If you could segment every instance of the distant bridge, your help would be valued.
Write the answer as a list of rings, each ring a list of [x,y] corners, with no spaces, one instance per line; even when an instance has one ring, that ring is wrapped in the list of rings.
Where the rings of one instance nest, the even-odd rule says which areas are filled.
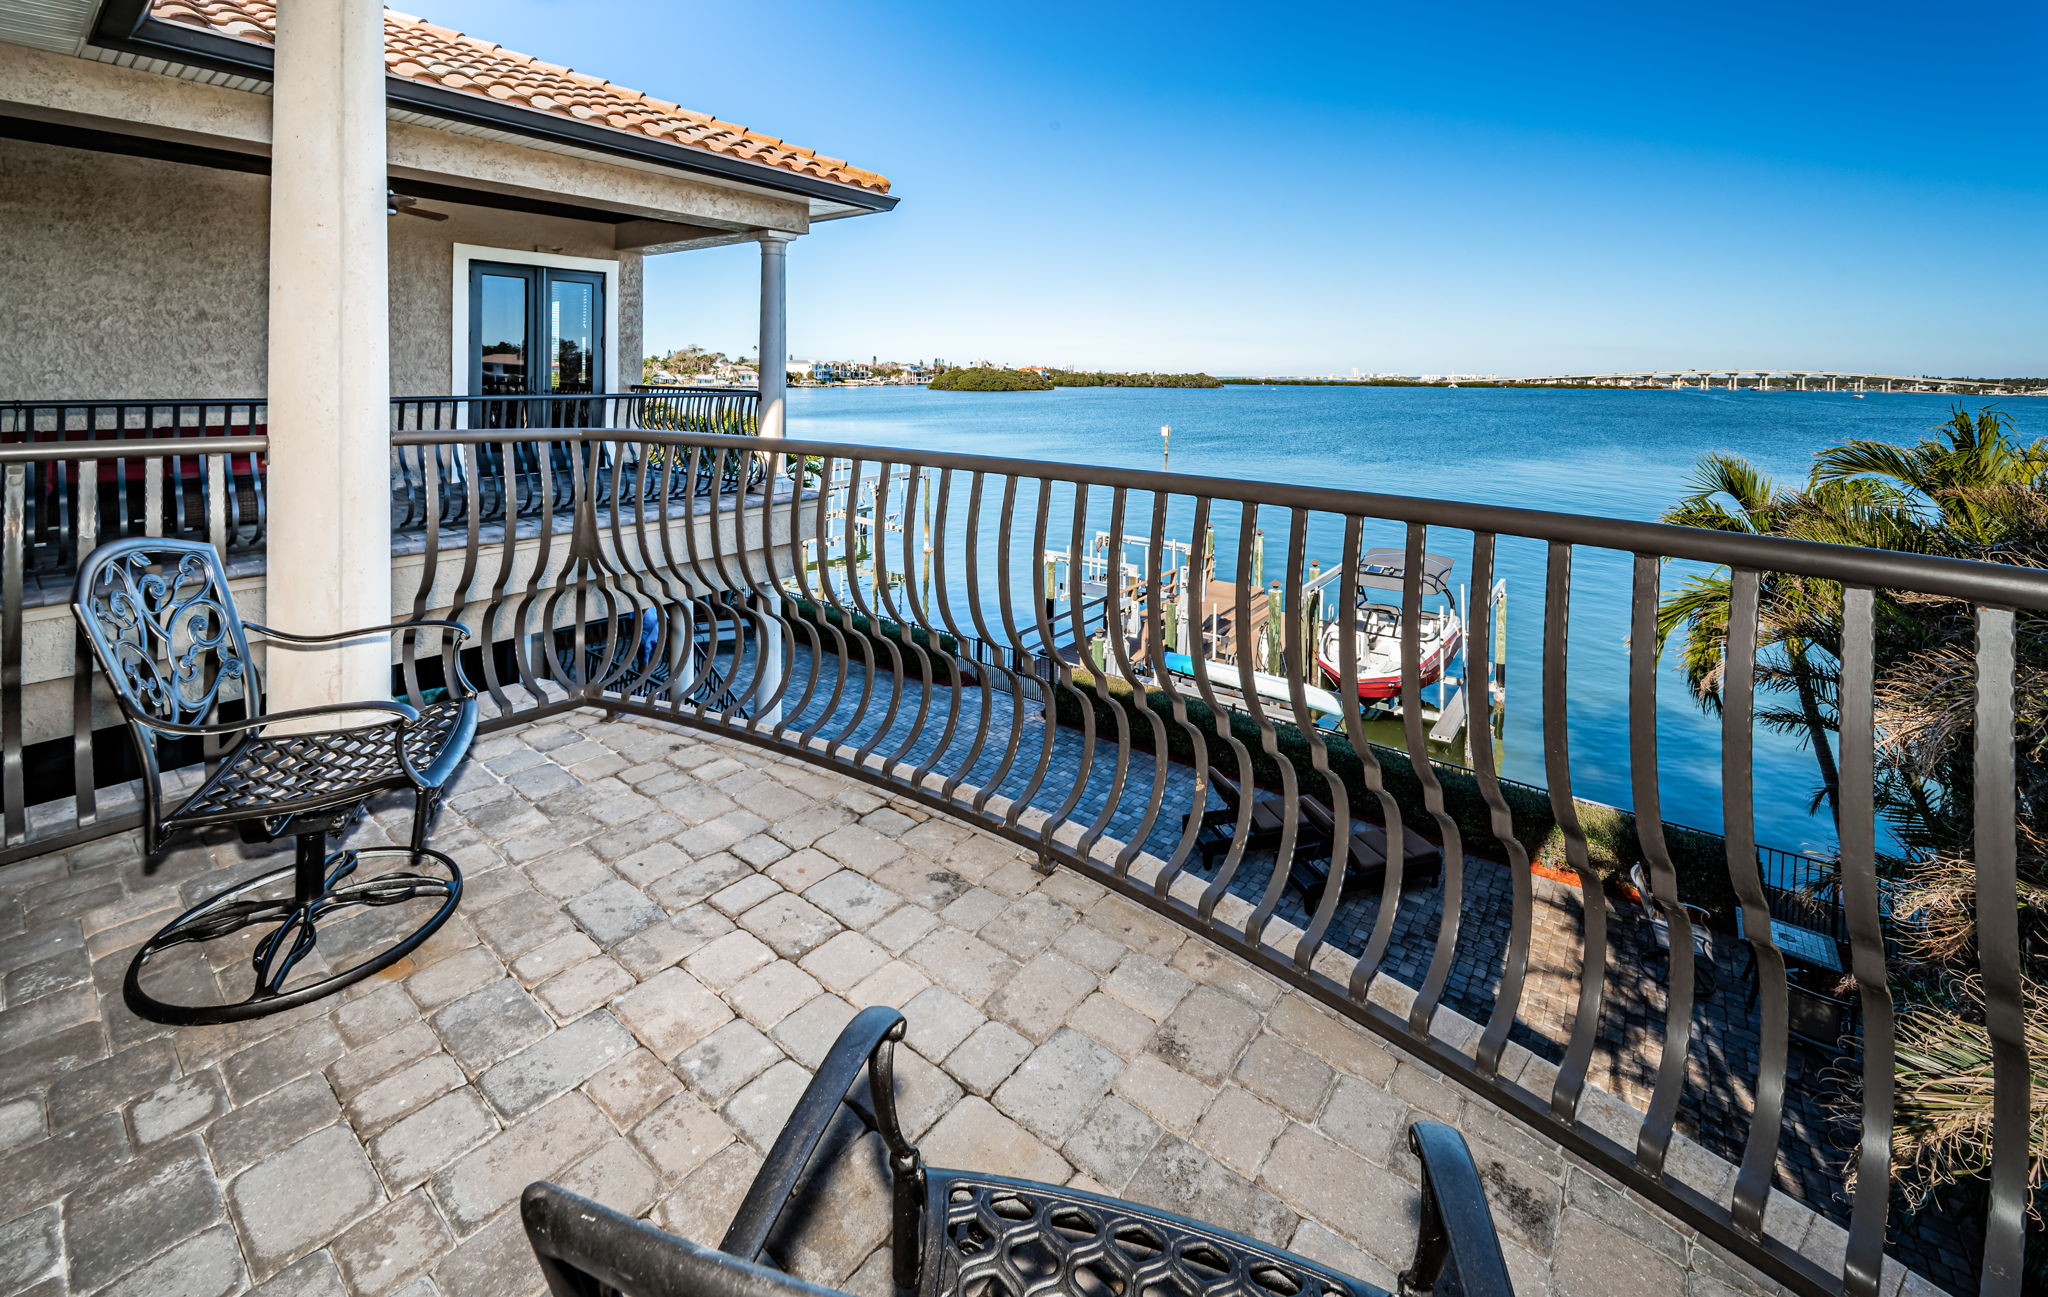
[[[1802,371],[1771,369],[1721,369],[1713,370],[1672,370],[1550,376],[1518,379],[1516,383],[1540,385],[1582,384],[1600,386],[1747,390],[1887,392],[1913,392],[1976,395],[2019,395],[2032,393],[1988,381],[1826,371]]]

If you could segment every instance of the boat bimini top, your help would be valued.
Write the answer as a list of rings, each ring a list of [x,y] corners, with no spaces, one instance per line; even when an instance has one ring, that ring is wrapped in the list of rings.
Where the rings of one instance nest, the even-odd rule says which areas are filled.
[[[1401,591],[1405,585],[1407,556],[1404,550],[1392,548],[1366,549],[1360,557],[1360,568],[1357,580],[1361,593],[1367,588]],[[1419,584],[1424,595],[1450,596],[1449,575],[1454,565],[1454,560],[1441,555],[1424,554]],[[1327,574],[1325,578],[1340,577],[1340,569]]]

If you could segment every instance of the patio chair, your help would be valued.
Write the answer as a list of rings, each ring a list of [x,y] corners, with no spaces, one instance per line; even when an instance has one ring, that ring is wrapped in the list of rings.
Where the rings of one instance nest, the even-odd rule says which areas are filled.
[[[1140,1294],[1201,1294],[1205,1297],[1387,1297],[1383,1289],[1278,1248],[1161,1210],[1081,1190],[1016,1179],[991,1171],[928,1168],[895,1119],[892,1050],[905,1025],[895,1010],[870,1006],[848,1025],[813,1078],[744,1198],[718,1249],[675,1237],[544,1182],[528,1186],[521,1204],[528,1235],[554,1297],[836,1297],[835,1292],[779,1272],[767,1252],[842,1104],[855,1107],[887,1146],[892,1188],[891,1262],[896,1289],[925,1297],[1136,1297]],[[1510,1280],[1477,1170],[1460,1134],[1439,1122],[1419,1122],[1409,1132],[1422,1171],[1421,1217],[1413,1263],[1400,1279],[1403,1293],[1458,1292],[1471,1297],[1511,1297]],[[865,1096],[851,1093],[863,1069],[869,1077]]]
[[[1235,779],[1212,767],[1210,773],[1210,785],[1225,804],[1220,809],[1199,811],[1200,821],[1195,848],[1204,871],[1213,868],[1216,858],[1225,854],[1234,842],[1246,791]],[[1284,837],[1285,813],[1280,796],[1254,787],[1251,791],[1250,820],[1245,832],[1245,851],[1277,847]],[[1328,837],[1305,820],[1298,820],[1296,854],[1318,852],[1328,846]]]
[[[1383,882],[1389,856],[1387,831],[1383,826],[1352,821],[1346,838],[1350,864],[1342,877],[1345,890],[1369,884],[1377,886]],[[1442,849],[1403,826],[1399,888],[1433,886],[1441,875]],[[1334,854],[1317,859],[1298,857],[1291,881],[1302,887],[1311,910],[1318,908],[1335,860]],[[1326,842],[1337,838],[1333,809],[1318,799],[1302,795],[1300,799],[1302,816]]]
[[[1708,926],[1709,914],[1703,907],[1681,902],[1689,922],[1695,965],[1696,993],[1703,998],[1713,995],[1719,986],[1713,932]],[[1629,877],[1644,916],[1651,925],[1656,945],[1668,961],[1671,945],[1669,920],[1658,907],[1646,876],[1644,863],[1638,861],[1630,866]]]
[[[137,1016],[174,1025],[233,1022],[286,1010],[340,990],[393,964],[419,945],[453,913],[461,893],[461,873],[451,858],[424,845],[433,814],[476,733],[478,705],[455,652],[468,632],[457,622],[419,620],[326,635],[298,635],[248,623],[278,645],[308,645],[435,630],[445,635],[445,696],[401,702],[386,698],[264,713],[260,684],[220,558],[211,545],[143,536],[102,545],[87,556],[76,577],[72,608],[115,694],[140,760],[145,853],[154,858],[173,832],[232,826],[246,843],[295,839],[295,863],[231,887],[192,907],[143,943],[126,971],[123,996]],[[153,959],[181,945],[219,941],[259,926],[268,931],[218,967],[251,966],[255,984],[248,997],[229,1003],[170,1003],[144,989],[142,975]],[[365,907],[392,906],[417,899],[438,902],[432,914],[399,941],[338,972],[289,986],[293,973],[314,951],[320,930]],[[390,792],[411,794],[414,809],[409,846],[328,851],[327,840],[351,828],[371,798]],[[196,788],[167,809],[158,745],[177,740],[231,741]],[[368,713],[389,717],[379,723],[278,734],[274,725]],[[240,720],[217,720],[220,705],[239,694],[245,710]],[[397,867],[372,875],[365,864],[394,860]],[[447,874],[445,878],[419,872],[429,861]],[[280,896],[269,885],[287,880],[290,895]]]

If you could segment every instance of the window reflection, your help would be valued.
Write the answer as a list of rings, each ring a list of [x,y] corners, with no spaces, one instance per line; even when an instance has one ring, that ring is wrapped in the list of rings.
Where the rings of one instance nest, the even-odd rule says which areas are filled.
[[[478,391],[482,395],[520,395],[528,390],[529,307],[527,279],[487,273],[481,276],[477,309],[480,313]]]
[[[557,281],[550,283],[550,363],[549,390],[558,393],[590,393],[595,391],[594,372],[596,345],[595,308],[597,291],[590,283]]]

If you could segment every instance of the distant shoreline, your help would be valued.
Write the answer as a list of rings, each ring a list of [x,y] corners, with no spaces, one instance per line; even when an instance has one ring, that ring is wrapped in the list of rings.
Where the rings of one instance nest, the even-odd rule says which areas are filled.
[[[1707,390],[1829,395],[1854,395],[1850,389],[1774,387],[1704,388],[1687,385],[1679,388],[1666,384],[1563,383],[1493,380],[1322,379],[1223,377],[1218,381],[1227,386],[1426,388],[1465,388],[1534,391],[1674,392]],[[1888,392],[1865,388],[1862,395],[1941,395],[1961,399],[1969,394],[1907,389]],[[2003,396],[2048,396],[2048,388],[1981,394],[1976,396],[1994,399]]]

